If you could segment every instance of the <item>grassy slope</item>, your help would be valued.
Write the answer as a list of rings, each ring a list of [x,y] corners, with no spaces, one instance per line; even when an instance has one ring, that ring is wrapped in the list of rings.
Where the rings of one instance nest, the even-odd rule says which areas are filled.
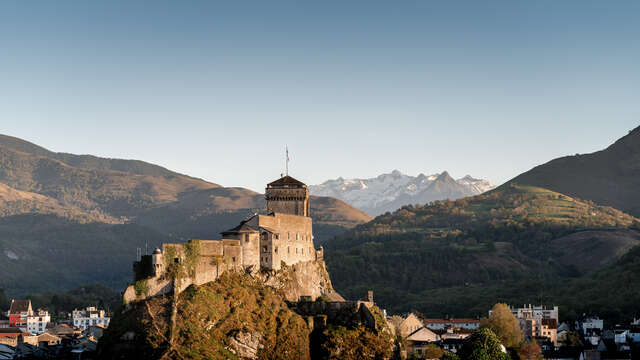
[[[640,216],[640,184],[640,126],[604,150],[589,154],[562,157],[536,167],[514,178],[510,183],[525,184],[543,187],[573,196],[594,201],[599,204],[612,206],[635,216]]]
[[[394,311],[420,310],[429,316],[456,315],[481,315],[497,300],[539,302],[547,286],[527,286],[533,282],[552,283],[584,275],[590,269],[566,259],[576,259],[599,252],[606,260],[600,264],[605,265],[617,260],[620,254],[640,242],[639,233],[625,228],[637,223],[636,219],[617,210],[574,199],[548,190],[526,186],[506,186],[485,194],[455,201],[438,202],[418,207],[405,207],[392,214],[377,217],[374,221],[360,226],[326,244],[326,258],[335,288],[344,295],[355,296],[368,288],[373,288],[380,304]],[[583,238],[576,234],[589,234]]]

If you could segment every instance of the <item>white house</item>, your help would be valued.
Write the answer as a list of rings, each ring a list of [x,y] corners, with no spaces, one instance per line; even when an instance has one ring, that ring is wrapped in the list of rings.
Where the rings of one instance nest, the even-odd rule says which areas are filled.
[[[583,335],[588,336],[586,335],[591,335],[595,333],[597,334],[601,334],[603,327],[603,320],[596,317],[586,317],[583,321],[579,322],[577,328],[582,329]]]
[[[73,310],[72,317],[73,325],[80,329],[85,330],[89,327],[93,325],[103,325],[106,327],[108,327],[111,318],[106,315],[104,310],[99,310],[94,307],[88,307],[83,310]]]
[[[39,335],[45,332],[47,324],[51,321],[50,315],[47,310],[43,310],[39,309],[38,311],[32,314],[27,317],[27,331],[31,333]]]

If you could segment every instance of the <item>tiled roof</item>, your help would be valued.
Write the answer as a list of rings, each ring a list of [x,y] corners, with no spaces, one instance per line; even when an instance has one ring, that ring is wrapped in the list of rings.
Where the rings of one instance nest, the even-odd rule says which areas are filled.
[[[422,321],[426,324],[445,323],[447,323],[450,321],[443,319],[430,319],[426,318]]]
[[[23,312],[28,312],[28,311],[30,307],[30,300],[12,300],[11,306],[10,309],[10,314],[19,314]]]
[[[449,321],[452,323],[478,323],[481,321],[477,319],[467,318],[458,318],[456,319],[450,319]]]
[[[267,185],[269,187],[273,186],[288,185],[293,185],[306,186],[305,184],[298,180],[292,177],[287,175],[277,180],[272,182]]]
[[[24,332],[19,328],[12,327],[8,328],[0,328],[0,335],[5,334],[15,334],[13,333],[20,334]]]

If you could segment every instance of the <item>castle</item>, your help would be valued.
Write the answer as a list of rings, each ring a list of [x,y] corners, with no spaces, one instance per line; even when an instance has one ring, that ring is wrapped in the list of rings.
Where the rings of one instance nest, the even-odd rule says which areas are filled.
[[[226,270],[242,270],[249,271],[262,270],[279,271],[283,265],[290,266],[311,262],[320,262],[324,268],[322,248],[315,250],[313,239],[312,220],[309,216],[309,191],[307,185],[287,175],[267,185],[265,193],[267,210],[266,215],[257,214],[241,222],[238,226],[223,232],[221,240],[192,240],[185,244],[163,244],[161,249],[156,249],[152,255],[141,256],[134,264],[134,284],[127,288],[124,298],[126,302],[145,297],[166,293],[178,286],[178,293],[191,284],[200,285],[214,280]],[[170,267],[190,262],[191,270],[188,278],[176,285],[167,274]],[[316,297],[321,294],[302,294]]]

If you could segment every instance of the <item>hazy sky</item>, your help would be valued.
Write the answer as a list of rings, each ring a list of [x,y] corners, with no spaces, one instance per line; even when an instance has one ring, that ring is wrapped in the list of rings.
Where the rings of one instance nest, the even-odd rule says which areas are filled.
[[[469,174],[501,183],[532,167],[562,155],[591,152],[605,147],[640,124],[640,1],[359,1],[147,1],[81,1],[0,1],[0,132],[23,138],[55,151],[144,160],[227,186],[245,186],[259,191],[282,172],[285,144],[291,151],[291,175],[311,184],[337,177],[369,177],[396,169],[412,174],[448,171],[456,178]]]

